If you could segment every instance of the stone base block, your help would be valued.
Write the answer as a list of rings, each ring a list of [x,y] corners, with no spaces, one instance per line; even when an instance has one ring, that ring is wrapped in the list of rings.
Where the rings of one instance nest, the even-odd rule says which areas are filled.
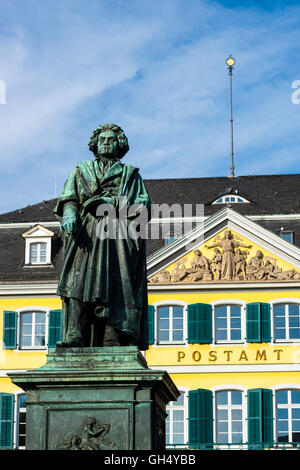
[[[160,451],[165,449],[165,409],[168,402],[178,399],[179,393],[166,371],[149,370],[146,361],[136,346],[127,347],[81,348],[49,350],[46,364],[39,369],[18,373],[10,373],[11,380],[26,392],[26,450],[149,450]]]

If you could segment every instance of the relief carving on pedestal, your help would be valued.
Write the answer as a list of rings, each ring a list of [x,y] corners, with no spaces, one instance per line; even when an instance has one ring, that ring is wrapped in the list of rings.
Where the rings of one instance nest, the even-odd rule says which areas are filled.
[[[229,230],[225,230],[223,238],[217,236],[211,245],[205,245],[205,249],[213,249],[213,255],[211,259],[204,256],[199,249],[194,250],[194,256],[191,261],[189,267],[187,258],[183,258],[175,264],[175,268],[170,272],[165,269],[157,274],[148,281],[151,283],[158,284],[177,283],[186,282],[193,283],[213,281],[251,281],[300,280],[300,273],[293,269],[284,271],[276,265],[276,259],[270,256],[266,256],[259,250],[257,250],[255,256],[249,257],[249,251],[241,248],[252,248],[252,246],[245,244],[239,236],[235,235]]]
[[[61,450],[104,450],[108,447],[113,448],[115,444],[110,438],[105,437],[109,431],[111,425],[105,424],[93,417],[88,417],[83,424],[80,429],[79,433],[75,433],[71,435],[66,436]]]

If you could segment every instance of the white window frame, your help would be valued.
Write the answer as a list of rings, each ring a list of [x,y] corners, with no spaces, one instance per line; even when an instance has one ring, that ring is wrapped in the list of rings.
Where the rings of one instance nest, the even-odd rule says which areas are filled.
[[[190,389],[186,387],[182,387],[178,386],[178,390],[180,393],[184,393],[184,403],[183,407],[175,407],[171,409],[183,409],[184,413],[184,441],[183,445],[170,444],[166,444],[166,449],[175,448],[177,449],[182,448],[188,448],[188,397],[188,393]],[[170,426],[171,428],[171,424],[172,420],[170,420]],[[166,410],[169,408],[167,404]]]
[[[229,344],[237,344],[237,345],[246,343],[246,306],[247,302],[237,299],[224,299],[211,302],[212,308],[212,316],[213,314],[212,323],[212,334],[213,338],[212,343],[216,345]],[[241,340],[216,340],[216,314],[215,307],[225,305],[228,307],[230,305],[241,306]],[[229,326],[229,316],[227,316],[227,326]]]
[[[233,203],[233,204],[237,203],[238,204],[245,203],[249,203],[251,202],[238,194],[224,194],[216,199],[216,200],[211,203],[214,204],[229,204]],[[229,201],[224,200],[229,197]],[[239,198],[240,200],[240,201],[238,200]]]
[[[273,401],[273,414],[274,418],[273,423],[273,432],[275,445],[279,447],[287,447],[287,443],[283,442],[277,442],[277,417],[276,394],[277,391],[288,391],[288,403],[289,401],[289,395],[291,396],[289,392],[294,391],[300,391],[300,384],[281,384],[272,387]],[[288,408],[288,428],[289,438],[292,434],[292,425],[291,412],[293,405],[291,402],[282,406],[282,408]],[[300,409],[300,404],[293,407],[295,407]],[[289,444],[289,447],[293,447],[293,444]],[[290,439],[288,442],[292,442]]]
[[[22,395],[26,395],[26,392],[25,392],[21,390],[18,390],[13,392],[14,398],[14,420],[13,441],[13,449],[21,450],[25,450],[27,446],[20,446],[18,445],[19,439],[19,433],[20,415],[19,402],[20,398]],[[26,414],[26,406],[24,409]]]
[[[43,264],[47,264],[47,251],[50,251],[46,249],[49,248],[47,243],[45,240],[41,241],[42,240],[34,242],[31,240],[29,244],[29,263],[30,265]],[[37,245],[37,261],[32,261],[32,247],[35,245]],[[45,255],[45,261],[42,261],[41,258],[41,246],[42,244],[45,245],[46,252]]]
[[[285,343],[292,344],[300,344],[300,338],[298,339],[275,339],[274,320],[274,306],[278,304],[296,304],[300,306],[300,298],[276,298],[278,299],[273,299],[269,301],[270,306],[271,328],[271,344],[287,344]],[[286,324],[286,333],[287,331],[287,322]],[[287,314],[285,310],[285,312],[285,317]],[[288,334],[289,336],[289,332],[288,330]]]
[[[17,350],[22,352],[29,351],[44,351],[48,349],[48,338],[49,318],[49,314],[50,308],[35,306],[30,306],[28,307],[23,307],[17,310]],[[24,313],[41,313],[45,314],[45,346],[21,346],[21,315]],[[32,336],[33,334],[33,326],[32,328]]]
[[[152,304],[155,308],[154,317],[154,347],[183,345],[187,344],[187,310],[188,302],[181,301],[174,299],[157,301]],[[162,341],[158,342],[158,307],[162,307],[167,306],[171,307],[176,306],[183,307],[183,340]]]
[[[242,409],[242,424],[243,444],[231,444],[229,445],[225,443],[219,446],[216,443],[213,447],[216,449],[226,450],[227,445],[228,450],[248,448],[248,444],[246,444],[248,439],[247,418],[247,396],[248,388],[234,384],[227,384],[225,385],[216,386],[211,389],[213,393],[213,440],[215,444],[216,442],[217,432],[217,415],[216,392],[227,392],[236,391],[242,393],[242,405],[232,405],[232,407],[238,407],[235,409]],[[228,406],[227,404],[223,406]]]

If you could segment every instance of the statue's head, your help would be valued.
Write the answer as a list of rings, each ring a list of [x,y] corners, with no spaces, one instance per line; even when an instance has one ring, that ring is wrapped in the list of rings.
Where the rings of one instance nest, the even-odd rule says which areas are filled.
[[[226,239],[231,239],[232,237],[231,231],[230,230],[226,230],[224,233],[225,240]]]
[[[110,158],[117,158],[121,159],[128,151],[129,147],[127,138],[120,126],[113,124],[102,124],[95,129],[90,139],[89,144],[89,148],[94,154],[95,158],[99,158],[103,157]]]

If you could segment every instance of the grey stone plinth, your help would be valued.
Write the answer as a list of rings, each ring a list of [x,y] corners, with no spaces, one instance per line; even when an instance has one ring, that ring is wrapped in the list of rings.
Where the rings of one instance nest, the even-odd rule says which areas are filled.
[[[14,383],[26,391],[26,405],[27,411],[26,424],[26,449],[31,450],[73,449],[80,450],[163,450],[165,439],[165,408],[167,403],[177,399],[179,392],[167,373],[163,371],[151,370],[136,346],[127,347],[83,348],[49,350],[46,364],[38,369],[20,373],[15,372],[9,375]]]

